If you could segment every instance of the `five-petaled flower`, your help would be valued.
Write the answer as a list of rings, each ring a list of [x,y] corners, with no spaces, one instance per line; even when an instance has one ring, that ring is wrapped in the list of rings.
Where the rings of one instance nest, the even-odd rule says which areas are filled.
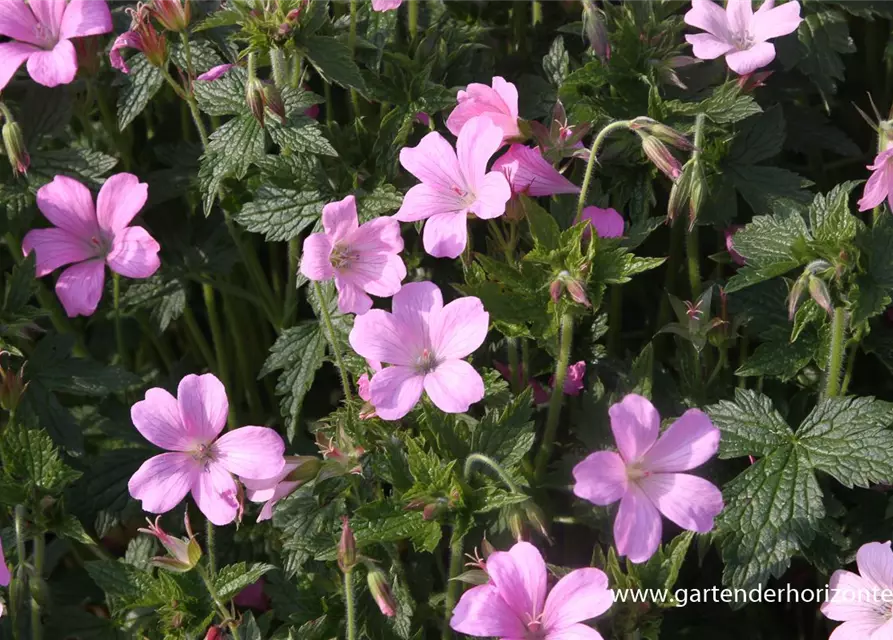
[[[890,637],[893,632],[893,615],[889,595],[893,590],[893,552],[889,541],[884,543],[873,542],[862,545],[855,556],[859,574],[844,570],[836,570],[829,580],[829,599],[821,605],[821,611],[828,619],[844,622],[832,632],[828,640],[883,640]]]
[[[68,316],[93,315],[103,292],[106,263],[113,272],[131,278],[149,278],[161,265],[157,254],[161,247],[143,227],[129,225],[145,204],[149,188],[130,173],[121,173],[109,177],[100,189],[95,206],[89,188],[71,178],[57,175],[52,182],[40,188],[37,193],[37,206],[55,228],[29,230],[22,243],[25,255],[35,251],[37,256],[36,268],[37,276],[42,277],[62,266],[72,264],[58,278],[55,289]]]
[[[886,200],[893,211],[893,148],[889,148],[878,154],[873,165],[867,167],[872,173],[865,185],[863,196],[858,202],[859,210],[864,211],[877,207]]]
[[[355,197],[348,196],[342,200],[327,204],[322,211],[323,233],[310,234],[304,242],[301,273],[311,280],[320,281],[334,279],[338,295],[338,308],[343,313],[363,314],[372,307],[372,300],[367,294],[385,297],[391,296],[398,292],[406,275],[405,265],[399,255],[403,248],[399,222],[391,217],[379,217],[359,226]]]
[[[441,290],[430,281],[406,284],[392,299],[392,312],[372,310],[357,318],[349,337],[352,348],[363,357],[392,365],[374,374],[370,382],[370,397],[378,416],[386,420],[395,420],[403,417],[417,404],[424,390],[435,405],[446,413],[462,413],[484,396],[483,380],[474,367],[463,359],[480,347],[486,337],[490,317],[477,297],[464,297],[443,305]]]
[[[189,375],[180,380],[176,399],[164,389],[154,387],[146,392],[145,399],[133,405],[131,415],[134,426],[151,443],[169,452],[148,459],[130,479],[128,487],[132,498],[142,501],[143,509],[152,513],[164,513],[174,508],[190,492],[204,515],[214,524],[219,526],[231,523],[239,513],[238,491],[233,475],[251,479],[264,479],[280,472],[285,465],[283,440],[273,429],[255,426],[240,427],[217,438],[227,421],[229,404],[223,385],[214,375],[206,374],[201,376]]]
[[[457,95],[457,105],[447,118],[446,125],[450,132],[458,137],[467,122],[476,117],[485,117],[502,130],[504,141],[521,137],[518,122],[518,92],[515,85],[498,76],[492,78],[492,86],[476,83],[469,84],[465,90],[460,90]]]
[[[693,53],[697,58],[709,60],[724,56],[729,68],[740,75],[750,74],[771,63],[776,55],[775,47],[768,40],[789,34],[797,30],[802,21],[799,3],[795,0],[775,8],[775,0],[765,0],[757,11],[753,11],[752,0],[729,0],[725,11],[712,0],[692,0],[692,8],[684,15],[684,21],[689,25],[702,29],[707,33],[686,35],[686,40],[693,45]]]
[[[467,121],[458,137],[456,151],[439,133],[433,132],[426,135],[417,146],[401,149],[400,160],[403,167],[421,181],[406,193],[401,207],[394,217],[403,222],[427,220],[423,233],[423,242],[426,252],[435,257],[456,258],[463,252],[467,241],[467,216],[471,213],[484,220],[502,216],[512,192],[505,176],[501,171],[487,171],[487,162],[502,144],[502,130],[485,117],[478,117]]]
[[[285,465],[279,473],[267,478],[259,479],[239,478],[246,489],[246,496],[249,501],[259,503],[264,503],[258,516],[257,523],[272,518],[274,508],[278,501],[288,496],[303,484],[315,477],[321,466],[320,460],[313,456],[286,456]]]
[[[504,173],[510,185],[513,195],[522,194],[534,197],[549,196],[560,194],[575,194],[580,192],[580,188],[571,182],[553,167],[551,163],[544,158],[539,148],[532,148],[519,144],[512,144],[508,151],[496,160],[492,166],[493,171],[500,171]]]
[[[690,409],[674,422],[659,438],[660,416],[650,401],[640,395],[630,394],[609,409],[611,427],[620,452],[601,451],[591,454],[574,468],[573,473],[576,483],[573,488],[574,494],[597,505],[605,506],[621,500],[614,526],[614,536],[618,554],[637,564],[648,560],[659,547],[662,530],[660,513],[684,529],[705,533],[712,529],[714,517],[723,509],[722,494],[718,488],[706,480],[683,472],[701,465],[716,453],[721,435],[706,414],[698,409]]]
[[[26,61],[29,75],[37,83],[50,87],[72,83],[77,72],[77,53],[70,39],[112,32],[112,18],[105,0],[31,0],[26,4],[24,0],[0,0],[0,35],[11,38],[10,42],[0,43],[0,91],[6,86],[20,66]]]
[[[546,640],[602,640],[602,635],[582,622],[599,616],[611,607],[613,599],[606,574],[597,568],[581,568],[568,573],[549,591],[546,565],[539,551],[531,543],[519,542],[506,552],[494,551],[486,560],[485,569],[491,580],[486,584],[477,586],[465,592],[453,612],[449,625],[454,631],[477,637],[495,637],[507,640],[530,638]]]

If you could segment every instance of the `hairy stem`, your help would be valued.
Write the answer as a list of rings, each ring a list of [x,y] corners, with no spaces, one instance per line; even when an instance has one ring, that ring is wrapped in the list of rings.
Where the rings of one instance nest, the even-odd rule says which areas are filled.
[[[506,338],[506,346],[509,364],[510,380],[510,387],[515,394],[519,394],[525,385],[523,380],[525,373],[519,362],[518,346],[516,338]]]
[[[450,640],[453,636],[449,622],[452,616],[452,612],[458,600],[461,582],[455,579],[461,574],[464,563],[464,536],[456,536],[456,527],[454,527],[453,536],[453,540],[450,547],[450,563],[449,567],[447,588],[444,601],[445,611],[444,623],[441,636],[442,640]]]
[[[45,553],[45,538],[43,532],[37,532],[32,539],[33,547],[33,557],[32,562],[34,571],[34,575],[38,582],[42,584]],[[42,615],[40,602],[32,595],[31,606],[31,622],[32,640],[41,640],[42,636]],[[35,594],[35,589],[32,587],[32,594]]]
[[[521,493],[517,486],[511,478],[502,467],[491,458],[482,454],[472,453],[466,459],[463,472],[464,477],[467,481],[476,462],[485,465],[495,472],[506,485],[509,490],[513,493]]]
[[[353,399],[350,385],[347,376],[347,372],[342,359],[339,342],[334,328],[328,308],[328,302],[323,295],[322,289],[318,282],[314,281],[313,285],[325,326],[328,332],[332,349],[334,355],[341,379],[345,400],[349,406],[353,406]]]
[[[844,307],[835,307],[833,313],[831,335],[831,345],[826,376],[824,398],[830,398],[839,395],[841,379],[841,369],[843,364],[846,332],[846,313]]]
[[[283,327],[287,327],[293,324],[297,310],[297,275],[301,250],[300,243],[298,238],[294,238],[288,242],[288,271],[283,310]]]
[[[113,272],[113,300],[115,316],[115,325],[116,345],[120,364],[125,368],[129,368],[126,348],[122,331],[122,318],[120,306],[120,276],[117,272]]]
[[[686,243],[686,248],[689,280],[693,301],[699,297],[702,291],[701,282],[697,220],[694,216],[698,211],[694,211],[690,224],[687,228]],[[700,157],[704,142],[704,132],[705,118],[704,114],[698,114],[695,123],[694,144],[695,148],[692,154],[692,162],[696,163],[700,162]]]
[[[357,634],[356,616],[353,583],[353,574],[352,569],[344,572],[343,576],[344,584],[344,596],[346,612],[346,622],[347,640],[356,640]]]
[[[26,581],[26,574],[24,568],[26,558],[25,535],[25,529],[26,511],[24,505],[19,504],[15,508],[15,538],[17,554],[17,569],[13,576],[15,580]],[[12,583],[9,590],[9,610],[12,617],[14,637],[19,638],[19,632],[18,615],[23,607],[23,603],[19,601],[17,595],[26,593],[27,584]],[[12,424],[12,418],[8,424]]]
[[[206,548],[205,553],[207,557],[209,570],[212,577],[216,574],[216,548],[215,529],[213,524],[210,520],[206,520]]]
[[[609,135],[616,131],[628,128],[630,121],[617,121],[608,125],[599,132],[592,144],[581,190],[578,200],[576,219],[579,219],[586,202],[587,197],[599,150]]]
[[[565,313],[561,320],[559,354],[556,364],[555,378],[549,404],[545,432],[535,462],[535,472],[534,476],[537,481],[541,480],[549,461],[557,432],[563,403],[564,394],[563,389],[568,367],[573,339],[573,318],[569,313]]]
[[[408,29],[410,42],[414,39],[418,29],[419,7],[419,0],[408,0]]]

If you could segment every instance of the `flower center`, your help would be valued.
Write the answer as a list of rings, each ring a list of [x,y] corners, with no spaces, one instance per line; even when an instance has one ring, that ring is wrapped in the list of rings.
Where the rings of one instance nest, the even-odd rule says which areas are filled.
[[[192,458],[200,464],[201,464],[206,470],[210,462],[214,461],[214,456],[212,447],[203,443],[198,445],[192,453]]]
[[[419,374],[426,374],[430,373],[436,369],[439,363],[438,363],[436,355],[429,349],[425,348],[416,360],[415,368]]]
[[[732,42],[739,51],[743,51],[748,50],[754,46],[754,38],[748,30],[732,35]]]
[[[97,257],[106,258],[111,251],[112,247],[112,242],[110,238],[105,237],[101,232],[100,234],[91,236],[89,243],[90,248],[96,253]]]
[[[352,250],[350,246],[342,243],[336,243],[333,247],[330,256],[330,264],[337,270],[349,270],[353,264],[358,261],[360,256],[359,252]]]
[[[543,640],[547,635],[543,626],[542,615],[535,617],[531,616],[531,614],[527,614],[529,618],[530,618],[526,624],[527,630],[524,636],[525,640]]]
[[[44,48],[51,51],[55,46],[57,42],[57,36],[52,31],[52,30],[45,25],[39,22],[33,27],[33,31],[35,38],[39,40]]]
[[[651,474],[650,470],[645,469],[642,462],[636,462],[627,466],[627,476],[630,482],[635,482],[641,479],[649,477]]]

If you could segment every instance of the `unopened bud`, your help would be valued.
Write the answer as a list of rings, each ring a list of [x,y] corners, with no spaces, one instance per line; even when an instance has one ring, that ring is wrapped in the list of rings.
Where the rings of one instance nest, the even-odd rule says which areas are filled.
[[[550,296],[553,302],[553,303],[557,304],[564,289],[564,285],[560,279],[556,279],[551,283],[550,288]]]
[[[606,26],[604,13],[596,7],[594,0],[583,0],[583,16],[584,32],[594,53],[603,63],[610,59],[611,53],[611,48]]]
[[[484,561],[495,551],[495,549],[488,539],[484,538],[481,544],[481,550]]]
[[[342,532],[338,550],[338,565],[342,572],[346,573],[353,569],[357,561],[356,546],[356,542],[347,517],[343,515],[342,520]]]
[[[814,276],[809,276],[809,293],[813,300],[823,309],[829,314],[833,313],[833,307],[831,301],[830,293],[826,284],[823,280]]]
[[[22,396],[27,388],[28,383],[24,382],[23,373],[23,369],[16,372],[0,366],[0,407],[8,411],[14,411],[17,407]]]
[[[254,118],[263,126],[264,122],[265,98],[264,83],[260,80],[256,78],[250,78],[246,85],[246,102]]]
[[[367,573],[367,582],[369,590],[380,610],[382,614],[388,617],[394,617],[398,606],[392,592],[386,575],[380,568],[373,566],[369,566]]]
[[[14,172],[25,175],[30,165],[30,157],[26,148],[22,131],[20,126],[15,120],[7,120],[2,129],[2,134],[3,144],[11,166]]]
[[[664,143],[655,136],[637,131],[642,141],[642,149],[651,162],[662,172],[674,182],[680,176],[681,170],[681,166],[679,162],[672,154]]]
[[[680,132],[666,125],[647,117],[637,117],[630,122],[630,129],[638,133],[643,132],[656,137],[661,141],[674,147],[686,151],[694,149],[694,146],[688,138]]]
[[[535,531],[545,538],[549,538],[548,532],[546,526],[546,518],[541,508],[531,499],[523,503],[523,507],[527,522]]]
[[[512,506],[507,518],[508,523],[508,527],[514,539],[518,542],[524,541],[524,518],[521,509],[516,506]]]
[[[793,319],[799,305],[799,302],[807,286],[810,276],[805,272],[794,284],[789,292],[788,301],[788,309],[789,319]]]
[[[285,125],[286,110],[282,95],[278,88],[274,85],[266,82],[263,86],[263,100],[264,104],[273,114],[277,116],[281,124]]]
[[[567,280],[566,285],[568,293],[575,302],[589,308],[591,305],[588,299],[585,288],[580,280],[571,278]]]
[[[213,626],[208,629],[206,634],[204,640],[224,640],[224,636],[223,632],[221,628],[217,626]]]
[[[191,20],[191,8],[189,0],[152,0],[151,9],[152,14],[164,28],[170,31],[179,32],[185,31],[189,25]]]
[[[149,527],[140,529],[137,531],[155,536],[170,555],[166,557],[156,557],[151,560],[151,565],[176,573],[184,573],[189,571],[197,565],[202,556],[202,551],[196,540],[192,530],[187,510],[184,515],[184,524],[188,537],[183,539],[172,536],[164,531],[160,525],[160,516],[156,517],[155,523],[149,522]]]

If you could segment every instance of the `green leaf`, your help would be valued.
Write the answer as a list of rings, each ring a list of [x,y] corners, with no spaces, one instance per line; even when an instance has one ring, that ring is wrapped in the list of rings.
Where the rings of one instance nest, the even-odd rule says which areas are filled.
[[[251,114],[243,114],[233,118],[212,133],[206,152],[200,159],[199,181],[204,198],[205,214],[209,214],[223,180],[228,177],[243,179],[250,165],[264,157],[266,142],[264,130]]]
[[[65,175],[86,183],[94,185],[98,184],[100,178],[110,171],[119,162],[116,158],[97,151],[71,148],[52,150],[39,150],[32,152],[29,170],[29,182],[33,181],[34,186],[53,180],[56,175]]]
[[[129,74],[124,74],[124,86],[119,93],[117,105],[117,127],[122,132],[145,108],[164,83],[164,79],[161,70],[157,67],[151,64],[146,56],[135,56]]]
[[[807,365],[812,361],[819,346],[818,337],[810,333],[808,338],[805,337],[794,342],[784,341],[773,341],[761,343],[741,367],[734,374],[743,377],[752,376],[777,376],[784,381],[792,379]]]
[[[344,512],[343,500],[338,499],[323,505],[310,492],[309,488],[305,486],[278,503],[273,515],[273,525],[282,532],[283,547],[287,553],[287,562],[283,568],[289,575],[294,575],[305,562],[332,549],[341,527],[339,518]]]
[[[375,543],[394,542],[410,539],[418,551],[434,552],[442,536],[441,526],[436,520],[426,521],[421,511],[407,511],[402,504],[388,501],[378,501],[365,504],[356,511],[351,523],[359,547],[364,547]]]
[[[96,543],[86,531],[80,521],[74,515],[66,514],[60,521],[52,524],[51,529],[59,536],[87,545],[95,545]]]
[[[334,83],[346,88],[353,88],[363,92],[366,88],[362,75],[348,47],[332,37],[314,35],[304,39],[302,43],[305,55],[325,81]]]
[[[7,476],[30,488],[35,488],[50,494],[58,494],[81,475],[63,462],[59,452],[50,438],[44,431],[26,428],[17,420],[5,428],[0,448],[5,470]]]
[[[220,600],[225,603],[229,602],[243,589],[253,584],[268,572],[275,569],[273,565],[261,563],[248,564],[244,562],[226,566],[220,569],[214,579],[214,586]]]
[[[337,157],[338,153],[324,134],[321,126],[315,121],[304,116],[293,116],[284,126],[275,120],[271,118],[267,126],[270,134],[276,144],[297,153],[304,153]]]
[[[358,207],[358,216],[361,223],[383,215],[388,214],[399,209],[403,201],[403,195],[392,185],[386,183],[376,187],[372,192],[364,195],[359,198]]]
[[[720,458],[728,458],[751,454],[763,457],[724,487],[725,508],[717,520],[717,532],[722,538],[723,557],[726,564],[723,581],[736,587],[747,588],[762,584],[771,576],[780,577],[790,564],[790,559],[811,543],[825,514],[821,491],[814,471],[826,472],[848,487],[890,482],[893,477],[893,432],[888,428],[893,420],[893,405],[870,398],[832,398],[822,401],[804,420],[795,434],[772,406],[771,401],[754,391],[737,390],[735,402],[724,401],[707,409],[714,423],[721,430]]]
[[[855,291],[853,297],[853,313],[850,324],[855,327],[869,318],[882,313],[890,303],[893,290],[893,218],[884,214],[871,228],[863,227],[857,239],[857,243],[862,250],[866,266],[865,273],[857,278]]]
[[[802,203],[810,202],[811,194],[804,189],[813,183],[784,168],[753,165],[724,164],[723,167],[729,179],[755,213],[776,211],[790,201]]]
[[[548,251],[559,249],[561,235],[560,229],[554,218],[544,209],[538,205],[534,199],[522,195],[521,200],[532,236],[538,248]]]
[[[303,230],[317,221],[320,217],[326,201],[325,197],[317,191],[295,191],[263,184],[256,192],[254,201],[247,203],[234,219],[249,231],[264,234],[266,240],[270,242],[290,240],[297,237]]]
[[[542,64],[546,76],[556,88],[560,88],[563,84],[569,73],[569,56],[565,48],[563,36],[558,35],[552,43],[549,51],[543,59]]]
[[[249,114],[246,98],[247,71],[239,67],[233,67],[217,80],[211,81],[194,81],[194,88],[195,97],[201,110],[207,114],[215,116]]]
[[[836,253],[845,248],[844,244],[854,239],[862,224],[857,218],[850,213],[849,202],[850,193],[859,183],[852,181],[848,181],[835,186],[827,195],[817,194],[809,207],[809,217],[812,234],[816,242],[823,243]]]
[[[131,565],[118,560],[100,560],[83,564],[87,572],[93,580],[108,596],[133,601],[140,599],[145,593],[151,590],[151,575]]]
[[[739,164],[754,164],[773,157],[780,153],[786,136],[786,129],[783,111],[778,105],[763,113],[751,117],[742,122],[725,162]]]
[[[316,373],[324,362],[326,340],[318,323],[314,321],[307,321],[284,330],[270,349],[270,353],[258,377],[259,379],[276,370],[282,370],[276,384],[276,394],[281,396],[280,412],[285,421],[288,440],[292,440],[297,432],[298,422],[304,398],[311,386]]]
[[[507,469],[516,466],[531,448],[535,438],[532,404],[532,390],[528,388],[517,396],[502,410],[488,409],[481,421],[474,428],[471,439],[470,450],[490,457]]]
[[[700,113],[704,114],[714,122],[718,124],[725,124],[737,122],[763,111],[751,94],[742,94],[737,82],[731,81],[717,87],[711,95],[704,99],[692,102],[684,102],[673,100],[663,103],[666,109],[675,114],[694,117]]]
[[[845,67],[840,54],[852,53],[857,50],[849,33],[847,18],[839,11],[833,10],[824,10],[806,15],[797,32],[800,45],[800,59],[798,66],[818,88],[826,104],[832,95],[836,93],[837,82],[845,79]]]
[[[117,393],[139,384],[140,380],[138,376],[116,366],[107,366],[90,359],[73,357],[71,353],[74,342],[72,337],[56,334],[47,337],[40,341],[31,356],[25,378],[30,382],[40,382],[49,390],[85,396],[104,397],[111,393]]]

